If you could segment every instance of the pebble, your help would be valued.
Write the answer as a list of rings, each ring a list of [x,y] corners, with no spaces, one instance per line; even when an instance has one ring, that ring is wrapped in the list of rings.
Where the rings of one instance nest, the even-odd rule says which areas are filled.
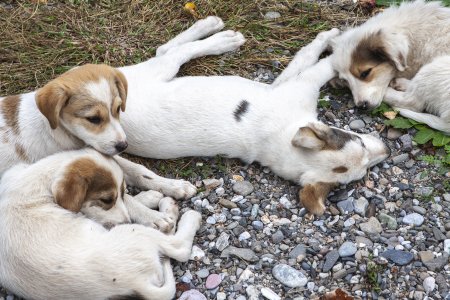
[[[195,244],[192,248],[190,259],[191,260],[195,260],[199,261],[203,259],[205,256],[205,252],[197,246]]]
[[[273,11],[268,11],[264,16],[265,19],[267,20],[271,20],[276,19],[281,17],[281,14],[279,12]]]
[[[202,269],[200,270],[195,273],[198,277],[203,279],[204,278],[208,277],[209,273],[209,270],[207,269]]]
[[[381,233],[382,231],[382,227],[378,220],[374,217],[370,217],[372,218],[369,218],[368,222],[360,224],[360,228],[364,233],[368,234],[372,234]]]
[[[303,260],[305,258],[306,254],[306,246],[303,244],[299,244],[293,248],[289,254],[289,257],[292,258],[296,259],[297,262],[299,262]]]
[[[223,251],[229,244],[229,241],[230,235],[225,232],[222,232],[216,242],[216,247],[219,251]]]
[[[292,203],[291,202],[286,196],[285,194],[283,197],[281,197],[279,201],[282,206],[287,209],[290,209],[292,207]]]
[[[264,224],[260,221],[256,220],[252,222],[252,225],[254,229],[259,231],[263,229],[264,228]]]
[[[422,214],[420,215],[425,215],[427,211],[426,209],[420,206],[413,206],[412,209],[417,213]]]
[[[413,259],[414,255],[411,253],[404,251],[403,251],[391,249],[385,251],[380,255],[398,265],[403,266],[409,264]]]
[[[239,248],[231,246],[228,247],[222,251],[221,256],[222,257],[236,256],[237,257],[250,262],[255,262],[259,260],[259,259],[256,255],[253,250],[245,248]]]
[[[435,283],[435,279],[432,277],[428,277],[424,279],[423,284],[424,289],[426,293],[428,293],[432,292],[435,288],[436,284]]]
[[[347,219],[344,223],[344,227],[349,227],[355,224],[356,220],[355,222],[355,219],[350,217],[350,218]]]
[[[424,221],[424,217],[421,215],[417,213],[412,213],[403,217],[402,222],[409,225],[421,226]]]
[[[215,179],[205,179],[202,181],[206,189],[207,189],[211,190],[216,188],[220,186],[223,183],[219,180]]]
[[[386,225],[386,226],[389,230],[393,230],[397,229],[398,225],[396,219],[387,214],[383,213],[379,213],[378,218],[381,223],[381,224]]]
[[[226,293],[222,292],[218,292],[216,296],[216,300],[226,300]]]
[[[274,244],[278,244],[282,242],[284,239],[285,238],[283,232],[279,230],[275,232],[272,236],[272,241]]]
[[[390,140],[395,140],[399,138],[402,134],[402,131],[399,130],[391,127],[388,130],[387,134],[387,138]]]
[[[208,289],[213,289],[219,286],[222,281],[221,275],[217,274],[210,274],[206,280],[205,287]]]
[[[283,284],[289,287],[293,288],[298,287],[302,287],[306,285],[308,281],[305,275],[299,271],[285,264],[278,264],[272,269],[272,273],[275,278]]]
[[[399,138],[402,144],[402,149],[404,152],[408,152],[412,150],[412,139],[411,135],[407,134],[403,134],[405,135],[400,136],[400,138]]]
[[[248,300],[258,300],[259,298],[260,293],[256,287],[252,285],[251,285],[246,288],[246,293],[248,297]]]
[[[240,240],[238,241],[241,241],[249,239],[251,236],[249,232],[247,231],[244,232],[240,234],[238,239]]]
[[[446,265],[448,264],[449,253],[444,252],[443,255],[442,255],[431,260],[430,260],[423,262],[424,264],[428,269],[429,270],[434,272],[439,271]]]
[[[233,186],[233,191],[238,194],[244,196],[246,196],[253,192],[254,188],[252,184],[250,182],[246,181],[237,181]]]
[[[444,247],[444,251],[449,254],[450,254],[450,239],[445,239],[443,243]]]
[[[408,153],[404,153],[393,157],[392,159],[392,163],[395,165],[397,165],[401,163],[405,162],[409,159],[409,155]]]
[[[356,245],[353,242],[347,241],[340,246],[338,251],[340,257],[345,257],[354,255],[356,253],[357,249]]]
[[[193,289],[189,290],[184,292],[183,293],[178,300],[207,300],[207,298],[197,290]]]
[[[354,210],[354,205],[353,201],[354,201],[352,197],[349,197],[348,199],[338,202],[337,205],[338,208],[342,215],[343,214],[348,214],[353,212]]]
[[[261,290],[261,294],[267,299],[272,300],[281,300],[281,297],[274,292],[274,291],[269,288],[265,287],[264,286]]]
[[[353,130],[360,130],[364,128],[365,126],[365,125],[364,121],[360,119],[355,119],[357,120],[354,120],[349,123],[349,127]]]
[[[363,197],[361,197],[354,201],[354,211],[362,216],[365,216],[369,203],[367,199]]]
[[[322,268],[322,272],[329,272],[336,263],[338,260],[340,256],[338,250],[333,250],[329,252],[328,252],[325,258],[325,262]]]
[[[226,199],[220,199],[219,202],[220,205],[229,209],[232,209],[237,208],[237,204],[236,203]]]
[[[419,258],[421,259],[422,263],[424,263],[433,259],[434,258],[434,254],[430,251],[428,250],[426,251],[422,251],[418,252]]]

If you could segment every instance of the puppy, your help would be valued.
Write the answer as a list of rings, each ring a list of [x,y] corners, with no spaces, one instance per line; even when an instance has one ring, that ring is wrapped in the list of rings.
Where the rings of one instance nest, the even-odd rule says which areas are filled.
[[[263,166],[268,166],[277,174],[306,187],[301,193],[301,201],[313,213],[322,214],[324,210],[323,202],[331,188],[337,183],[346,183],[363,177],[367,169],[388,157],[390,151],[379,139],[371,135],[361,135],[331,127],[317,120],[316,106],[320,87],[336,75],[328,57],[315,64],[319,56],[328,45],[329,40],[339,34],[337,29],[321,34],[309,45],[301,50],[272,86],[235,76],[188,77],[174,78],[182,64],[197,57],[236,49],[246,41],[240,33],[229,31],[219,32],[203,40],[198,40],[223,28],[223,22],[217,17],[209,17],[198,22],[166,44],[158,48],[156,57],[140,64],[120,68],[129,83],[129,105],[122,117],[122,124],[129,141],[128,153],[162,159],[189,156],[213,156],[218,154],[239,158],[248,163],[259,161]]]
[[[377,107],[381,103],[391,81],[395,78],[402,78],[411,79],[426,65],[432,63],[435,58],[450,54],[450,9],[442,6],[439,2],[427,2],[420,0],[412,2],[405,2],[398,7],[393,6],[369,20],[360,26],[346,31],[332,41],[334,57],[332,61],[334,69],[339,73],[339,77],[347,82],[352,92],[355,104],[362,107],[371,108]],[[440,107],[446,104],[439,101],[432,105],[440,109],[431,108],[424,102],[433,100],[426,100],[419,95],[413,98],[407,97],[400,107],[420,112],[424,110],[430,109],[429,113],[442,113],[445,120],[445,115]],[[395,106],[399,106],[398,101],[393,101],[391,96],[387,94],[386,101]],[[423,85],[429,84],[431,80],[419,75],[420,80],[426,81]],[[423,103],[411,105],[411,102],[421,101]],[[415,105],[421,109],[415,110]],[[410,89],[414,89],[415,83]]]
[[[128,88],[127,80],[119,70],[105,65],[85,65],[71,70],[53,80],[37,91],[19,95],[0,98],[0,136],[2,140],[0,144],[0,154],[3,158],[0,162],[0,175],[10,167],[20,162],[31,163],[57,152],[76,149],[89,146],[107,155],[115,155],[125,150],[128,144],[125,133],[119,121],[121,112],[125,111]],[[131,162],[117,156],[117,160],[125,172],[125,178],[128,184],[138,187],[142,190],[155,190],[176,198],[185,198],[190,197],[196,193],[195,187],[188,182],[163,178],[158,176],[143,166]],[[159,218],[152,212],[138,203],[129,200],[127,209],[141,212],[135,214],[138,223],[146,223],[155,227],[164,220]]]
[[[154,229],[137,224],[118,225],[107,231],[98,221],[104,224],[129,222],[133,215],[127,211],[124,204],[130,197],[124,193],[125,187],[124,176],[119,165],[111,158],[89,149],[55,154],[30,165],[22,164],[7,171],[2,178],[0,185],[0,284],[17,295],[27,299],[90,299],[152,299],[157,300],[172,299],[175,293],[175,283],[169,260],[160,256],[169,257],[181,261],[188,261],[195,233],[200,225],[200,214],[192,210],[182,215],[176,235],[166,235]],[[149,200],[159,206],[162,213],[176,221],[178,215],[178,208],[170,197],[159,201]],[[75,213],[82,212],[85,216]]]
[[[412,80],[404,78],[394,79],[391,83],[392,87],[388,87],[384,100],[391,105],[404,116],[426,124],[433,128],[441,131],[450,136],[450,99],[449,95],[450,87],[450,56],[442,56],[436,58],[430,63],[422,67]]]

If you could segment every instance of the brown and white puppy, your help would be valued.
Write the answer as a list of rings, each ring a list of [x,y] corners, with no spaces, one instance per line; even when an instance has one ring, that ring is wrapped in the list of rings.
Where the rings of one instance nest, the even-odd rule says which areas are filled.
[[[27,299],[153,299],[157,300],[172,299],[175,293],[175,283],[168,257],[181,261],[188,261],[195,233],[200,225],[201,218],[198,212],[189,211],[182,215],[177,232],[173,235],[166,235],[157,230],[137,224],[122,224],[107,230],[101,225],[128,223],[134,214],[127,211],[124,204],[132,197],[124,193],[125,186],[123,172],[113,158],[101,154],[92,149],[57,153],[30,165],[20,164],[7,171],[0,182],[0,284],[15,294]],[[145,191],[137,200],[151,204],[152,209],[156,204],[165,216],[176,221],[178,217],[178,209],[172,198],[155,199]]]
[[[450,9],[442,6],[439,2],[427,2],[419,0],[412,2],[405,2],[398,7],[394,6],[387,9],[358,27],[350,29],[332,41],[334,58],[332,63],[340,78],[347,82],[353,94],[354,101],[357,106],[369,108],[377,107],[381,103],[391,81],[395,78],[412,79],[422,67],[433,61],[436,57],[450,54]]]
[[[125,133],[120,123],[120,113],[125,110],[128,90],[127,81],[120,70],[104,65],[85,65],[73,69],[56,78],[37,91],[19,95],[0,98],[0,154],[2,158],[0,162],[0,174],[12,166],[20,162],[32,163],[47,156],[61,151],[78,149],[89,146],[107,155],[115,155],[127,149],[127,141]],[[178,199],[192,196],[197,190],[188,182],[163,178],[158,176],[143,166],[135,164],[117,156],[117,160],[123,169],[125,173],[127,183],[138,187],[142,190],[155,190]],[[140,223],[149,223],[153,222],[147,213],[136,214]],[[127,209],[138,211],[141,207],[138,203]],[[158,223],[164,220],[153,220]]]

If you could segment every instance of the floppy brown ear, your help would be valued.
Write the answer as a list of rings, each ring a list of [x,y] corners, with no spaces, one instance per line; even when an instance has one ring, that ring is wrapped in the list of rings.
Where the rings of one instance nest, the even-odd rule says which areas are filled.
[[[37,106],[40,111],[47,119],[52,129],[57,129],[59,122],[59,117],[61,109],[62,109],[69,97],[68,93],[61,85],[56,82],[50,82],[42,88],[38,90],[35,99]]]
[[[57,204],[64,208],[73,212],[78,212],[80,211],[84,201],[85,200],[88,187],[88,183],[85,178],[80,175],[75,169],[64,174],[64,177],[56,181],[52,186],[52,192],[54,197]]]
[[[121,106],[121,110],[122,112],[125,111],[126,106],[126,102],[128,89],[128,84],[126,79],[122,72],[116,69],[115,70],[115,83],[116,83],[119,94],[120,97],[122,101]]]
[[[320,183],[309,184],[305,185],[299,192],[299,197],[302,204],[307,210],[315,215],[319,216],[323,214],[325,210],[325,200],[332,188],[337,185],[334,183],[328,183],[318,182]]]
[[[293,138],[291,142],[293,146],[297,147],[301,147],[315,150],[319,150],[323,148],[326,144],[324,140],[319,137],[313,128],[309,126],[305,126],[300,128],[299,129]]]
[[[383,36],[383,49],[386,54],[386,56],[393,65],[400,71],[404,71],[407,67],[407,58],[409,51],[409,43],[407,37],[403,34],[395,32],[387,32],[382,30],[378,33]]]

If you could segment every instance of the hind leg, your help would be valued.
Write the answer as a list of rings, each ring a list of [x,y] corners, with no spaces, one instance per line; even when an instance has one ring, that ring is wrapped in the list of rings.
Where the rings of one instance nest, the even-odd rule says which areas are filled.
[[[340,31],[335,28],[328,31],[322,32],[309,44],[304,47],[299,51],[297,53],[293,59],[286,68],[277,78],[273,84],[275,86],[294,78],[300,73],[317,62],[320,55],[329,45],[330,40],[338,35]]]
[[[158,48],[156,52],[156,56],[160,56],[165,54],[168,50],[174,47],[203,38],[219,31],[224,27],[223,21],[218,17],[212,16],[208,17],[198,21],[193,25],[185,31],[177,35],[177,36]]]

